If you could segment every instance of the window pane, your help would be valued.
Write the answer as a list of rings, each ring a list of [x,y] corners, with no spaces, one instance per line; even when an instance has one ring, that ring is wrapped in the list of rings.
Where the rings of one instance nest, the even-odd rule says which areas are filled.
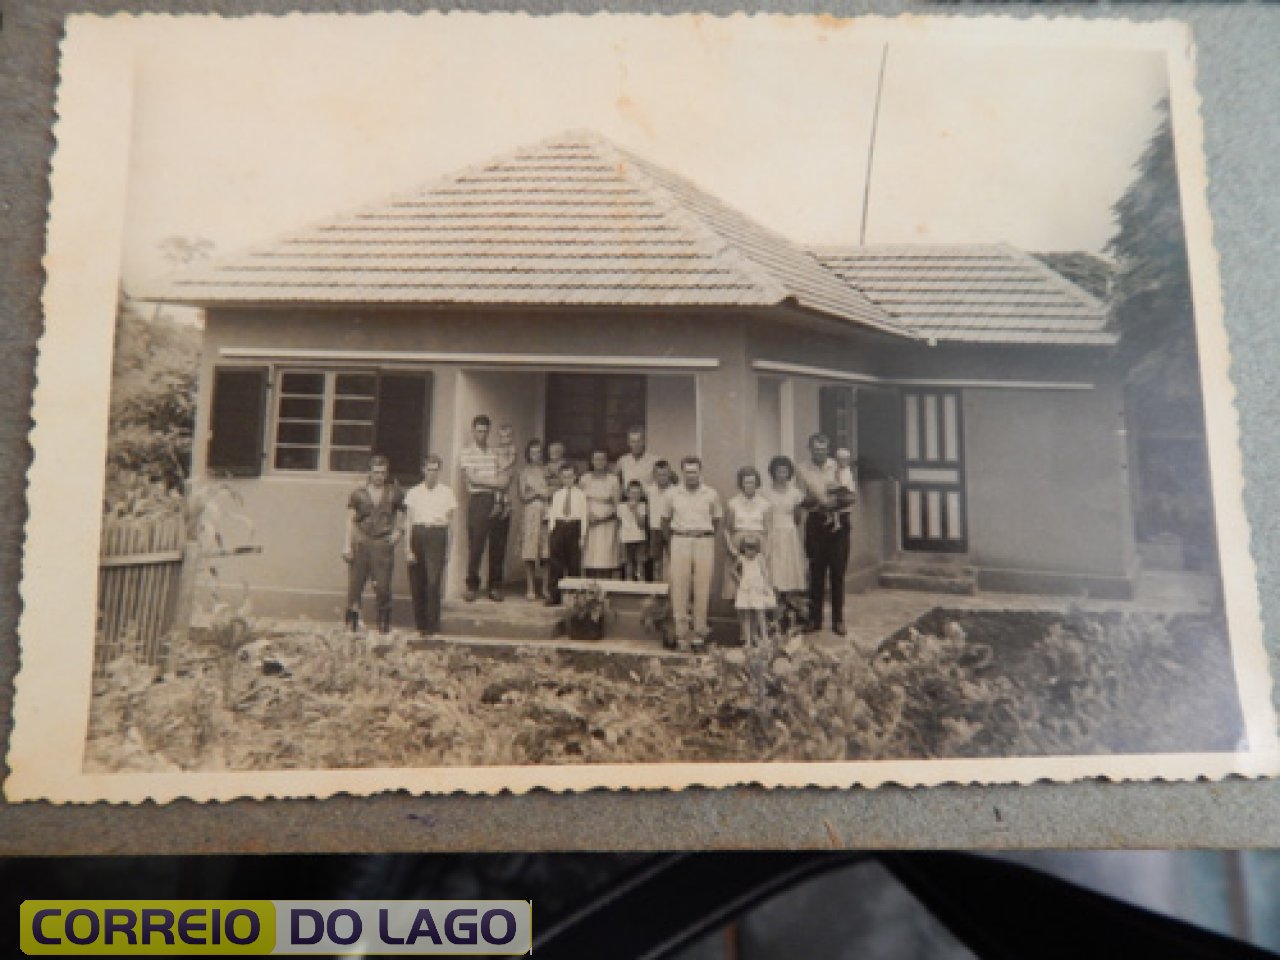
[[[281,378],[281,390],[283,394],[295,394],[313,396],[322,396],[324,392],[324,373],[304,373],[294,372],[292,373],[284,373]]]
[[[925,459],[932,461],[939,459],[939,432],[937,395],[927,394],[924,399],[925,453]]]
[[[367,452],[372,447],[374,432],[372,424],[335,424],[332,429],[331,442],[334,446],[360,447]]]
[[[338,472],[363,472],[369,469],[369,453],[367,449],[361,450],[335,449],[330,452],[329,461],[329,469]]]
[[[346,398],[336,400],[334,406],[334,419],[341,421],[353,421],[372,422],[376,405],[372,399],[356,399]]]
[[[281,422],[278,427],[277,436],[277,442],[281,444],[319,445],[321,438],[321,423],[309,423]]]
[[[319,452],[317,447],[277,447],[275,455],[275,467],[284,470],[316,470],[319,462]]]
[[[311,399],[307,398],[282,397],[280,404],[280,418],[287,419],[318,420],[322,419],[323,413],[323,402],[322,398]]]
[[[905,457],[909,460],[920,460],[919,424],[919,400],[917,394],[905,394],[904,399],[905,445]]]
[[[335,378],[335,392],[340,396],[348,396],[373,397],[376,393],[377,376],[373,374],[338,374]]]

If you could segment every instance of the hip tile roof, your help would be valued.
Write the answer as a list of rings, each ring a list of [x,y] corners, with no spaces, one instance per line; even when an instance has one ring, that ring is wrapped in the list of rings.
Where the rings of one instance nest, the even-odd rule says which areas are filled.
[[[880,306],[822,266],[814,256],[683,179],[589,132],[570,132],[473,167],[368,209],[305,229],[257,249],[169,276],[145,299],[196,305],[343,303],[664,306],[794,306],[858,326],[914,339]]]
[[[907,245],[828,248],[813,251],[821,262],[904,326],[931,340],[961,342],[1114,346],[1119,337],[1108,326],[1108,310],[1102,302],[1036,258],[1005,244],[985,245]]]

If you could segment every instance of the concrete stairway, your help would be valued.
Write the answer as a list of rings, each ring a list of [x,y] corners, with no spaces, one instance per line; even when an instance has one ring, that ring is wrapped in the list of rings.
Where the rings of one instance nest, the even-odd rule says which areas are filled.
[[[556,636],[564,610],[544,606],[541,601],[531,602],[518,595],[509,595],[501,602],[493,602],[483,595],[472,604],[460,599],[446,601],[441,612],[441,632],[447,636],[497,637],[507,638],[516,637],[550,639]]]
[[[879,576],[879,584],[882,588],[968,596],[978,593],[976,569],[964,563],[963,558],[942,554],[922,554],[918,556],[901,556],[887,561],[882,565]]]

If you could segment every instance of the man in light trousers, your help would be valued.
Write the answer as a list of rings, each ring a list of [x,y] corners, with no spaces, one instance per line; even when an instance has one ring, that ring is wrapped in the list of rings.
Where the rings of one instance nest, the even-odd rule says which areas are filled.
[[[682,483],[668,491],[663,507],[663,528],[670,544],[669,581],[676,645],[685,644],[696,651],[703,649],[709,635],[708,616],[717,534],[724,515],[719,495],[701,480],[702,464],[698,457],[688,456],[681,461]]]

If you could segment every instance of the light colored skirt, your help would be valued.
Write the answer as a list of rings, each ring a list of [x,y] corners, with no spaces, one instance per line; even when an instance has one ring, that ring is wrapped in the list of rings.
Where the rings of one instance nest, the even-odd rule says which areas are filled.
[[[767,559],[773,588],[781,593],[797,591],[804,591],[807,587],[807,562],[802,543],[799,528],[793,523],[775,525],[771,531]]]
[[[612,570],[620,567],[620,554],[618,532],[618,523],[616,518],[607,522],[589,525],[582,563],[584,569],[605,569]]]
[[[520,528],[521,560],[528,562],[538,562],[548,558],[548,544],[549,534],[545,519],[546,503],[540,500],[523,503]]]

